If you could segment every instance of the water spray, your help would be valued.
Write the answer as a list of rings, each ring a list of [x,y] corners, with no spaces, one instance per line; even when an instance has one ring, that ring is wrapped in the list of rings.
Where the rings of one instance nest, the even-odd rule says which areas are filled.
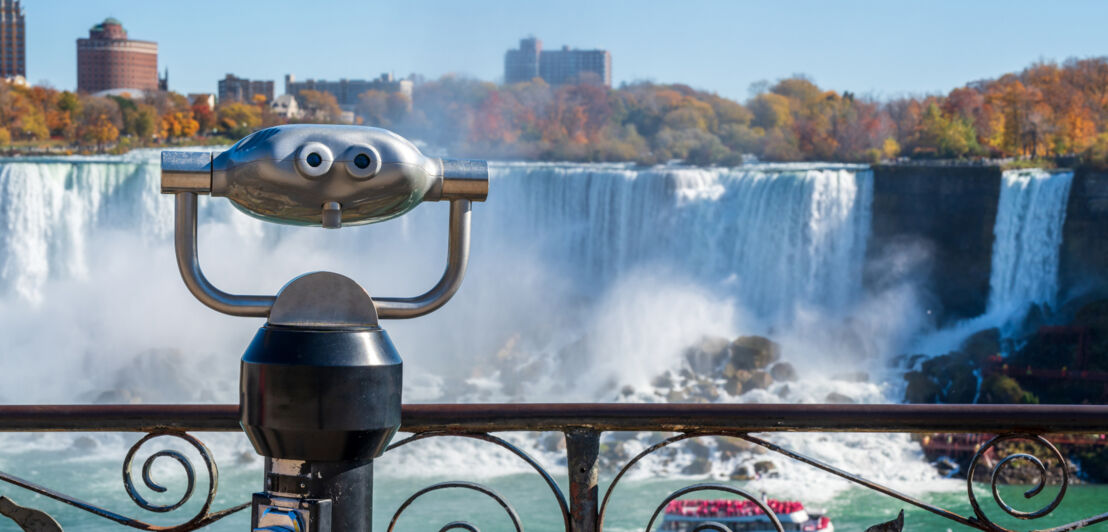
[[[429,158],[407,140],[387,130],[354,126],[289,125],[264,129],[247,136],[223,153],[163,151],[161,163],[161,191],[175,196],[175,244],[177,263],[186,286],[200,302],[227,315],[268,318],[242,356],[240,387],[240,424],[257,452],[265,458],[264,490],[252,498],[252,531],[291,532],[367,531],[371,530],[373,460],[384,452],[401,423],[402,360],[378,320],[415,318],[442,307],[460,287],[468,261],[471,201],[485,201],[489,185],[486,161]],[[217,288],[204,277],[197,255],[197,201],[200,194],[228,198],[238,209],[251,216],[274,223],[331,228],[374,223],[400,216],[426,201],[450,201],[447,265],[442,278],[429,291],[414,297],[372,297],[353,280],[333,272],[309,272],[290,281],[275,296],[230,294]]]

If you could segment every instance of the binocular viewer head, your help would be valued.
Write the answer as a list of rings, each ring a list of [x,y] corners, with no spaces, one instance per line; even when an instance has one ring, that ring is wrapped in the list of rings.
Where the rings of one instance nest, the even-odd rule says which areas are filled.
[[[427,157],[410,141],[387,130],[369,127],[332,125],[285,125],[260,130],[240,140],[228,150],[217,155],[200,152],[162,152],[162,193],[192,192],[227,198],[243,212],[264,220],[286,224],[331,227],[379,222],[404,214],[422,202],[455,200],[484,201],[488,191],[488,167],[484,161]]]
[[[193,151],[164,151],[161,160],[161,192],[175,196],[175,246],[178,265],[187,288],[203,303],[220,312],[240,316],[268,317],[276,325],[345,327],[357,324],[376,324],[377,318],[407,319],[427,314],[442,306],[458,290],[468,262],[471,202],[486,200],[489,185],[488,166],[486,161],[428,157],[404,137],[380,128],[307,124],[275,126],[252,133],[221,153]],[[242,212],[262,220],[286,224],[335,228],[383,221],[403,214],[425,201],[448,201],[450,206],[447,266],[440,281],[425,293],[414,297],[373,297],[369,303],[363,289],[350,307],[316,304],[291,297],[299,291],[286,289],[285,305],[279,296],[230,294],[215,287],[203,276],[197,256],[197,195],[225,196]],[[328,284],[330,276],[313,274],[296,279],[298,284],[311,283],[313,292],[330,291],[349,296],[353,291]]]

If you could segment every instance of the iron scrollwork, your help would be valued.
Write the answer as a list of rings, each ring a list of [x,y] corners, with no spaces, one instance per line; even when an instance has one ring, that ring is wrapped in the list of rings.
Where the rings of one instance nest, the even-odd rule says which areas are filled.
[[[187,479],[187,486],[180,499],[171,504],[163,505],[152,504],[140,495],[135,488],[132,477],[132,465],[137,452],[146,442],[159,437],[170,437],[182,440],[195,449],[202,458],[208,477],[208,493],[201,507],[193,517],[181,524],[169,526],[160,526],[122,515],[9,474],[0,471],[0,481],[34,492],[128,527],[151,531],[181,532],[199,529],[247,507],[248,503],[213,512],[210,511],[218,489],[218,469],[210,451],[204,443],[186,432],[170,430],[157,430],[148,433],[128,450],[122,469],[124,486],[131,499],[144,510],[161,513],[170,512],[183,506],[192,496],[195,486],[195,468],[187,457],[178,451],[166,450],[155,452],[145,460],[142,469],[143,483],[151,490],[161,493],[167,491],[165,487],[155,482],[151,476],[152,465],[160,458],[172,458],[184,469]]]
[[[433,437],[460,437],[474,439],[494,444],[507,450],[525,462],[541,476],[555,497],[562,515],[566,532],[571,530],[569,506],[564,493],[548,472],[530,455],[504,439],[485,433],[460,433],[441,431],[429,431],[414,434],[387,447],[389,451],[416,441]],[[472,482],[452,481],[432,485],[414,494],[405,501],[394,514],[388,529],[391,532],[403,511],[417,498],[429,492],[441,489],[458,488],[468,489],[485,494],[502,506],[508,514],[517,532],[522,532],[523,528],[514,507],[494,490],[486,486]],[[478,532],[477,527],[469,522],[455,521],[444,526],[439,532],[456,529]]]
[[[1068,468],[1061,452],[1043,436],[1034,434],[1005,434],[994,437],[981,446],[971,461],[967,474],[967,489],[969,500],[974,512],[974,516],[965,516],[926,502],[875,482],[744,432],[714,431],[681,433],[654,444],[634,457],[618,471],[602,500],[599,513],[598,530],[602,530],[611,495],[628,470],[645,457],[663,448],[686,439],[704,437],[722,437],[737,438],[821,470],[872,490],[902,501],[946,519],[957,522],[971,528],[993,532],[1012,532],[990,519],[982,509],[973,490],[975,474],[989,450],[1006,441],[1025,440],[1037,443],[1046,449],[1062,469],[1061,485],[1055,498],[1041,509],[1031,512],[1016,510],[1004,501],[998,490],[1001,471],[1020,459],[1032,463],[1039,474],[1038,482],[1023,495],[1029,500],[1039,494],[1046,485],[1047,468],[1042,459],[1031,454],[1021,452],[1008,455],[994,465],[990,477],[990,488],[995,502],[1007,514],[1020,519],[1032,520],[1042,518],[1056,509],[1064,497],[1070,480]],[[774,513],[749,493],[729,485],[712,483],[693,485],[674,491],[658,506],[647,525],[648,532],[661,512],[669,502],[689,493],[710,490],[729,492],[754,502],[772,521],[776,530],[783,530]],[[1082,520],[1045,530],[1055,532],[1078,529],[1108,520],[1108,512]],[[718,523],[707,522],[699,524],[694,530],[728,530]]]

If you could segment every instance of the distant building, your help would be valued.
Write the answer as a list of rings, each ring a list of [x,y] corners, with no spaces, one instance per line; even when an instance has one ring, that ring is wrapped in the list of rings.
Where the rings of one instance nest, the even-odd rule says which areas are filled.
[[[25,49],[25,16],[19,0],[0,0],[0,79],[13,80],[17,77],[26,79]]]
[[[531,37],[520,41],[519,49],[509,50],[505,56],[504,82],[509,84],[528,81],[537,77],[552,85],[593,81],[610,87],[612,82],[611,72],[612,64],[611,54],[605,50],[578,50],[564,46],[559,50],[542,50],[542,41]]]
[[[206,105],[210,109],[215,109],[216,103],[216,95],[211,93],[188,93],[187,98],[191,105],[196,105],[199,103]]]
[[[332,94],[343,111],[353,111],[359,102],[358,96],[367,91],[374,90],[390,93],[403,93],[411,101],[413,83],[409,80],[396,80],[392,74],[385,73],[373,80],[352,80],[342,79],[335,81],[318,80],[310,79],[303,81],[296,81],[295,77],[290,74],[285,76],[285,93],[291,95],[299,97],[300,92],[304,90],[313,90]]]
[[[545,81],[553,85],[588,81],[592,80],[605,86],[611,86],[611,54],[604,50],[577,50],[564,46],[561,50],[541,52],[540,61],[540,77]]]
[[[275,98],[270,104],[271,110],[277,115],[285,119],[296,119],[301,117],[301,113],[298,102],[294,96],[290,94],[284,94]]]
[[[89,39],[77,39],[78,91],[90,93],[119,93],[128,92],[138,95],[148,91],[157,91],[163,81],[159,79],[157,68],[157,43],[150,41],[130,40],[120,21],[108,17],[103,22],[92,27],[89,32]]]
[[[253,103],[255,94],[264,96],[266,102],[272,102],[274,98],[274,82],[270,80],[264,81],[239,78],[231,74],[226,74],[225,78],[218,81],[218,98],[220,102],[242,102]]]
[[[521,39],[519,49],[506,51],[505,58],[504,82],[510,84],[529,81],[540,76],[539,69],[542,42],[534,37]]]

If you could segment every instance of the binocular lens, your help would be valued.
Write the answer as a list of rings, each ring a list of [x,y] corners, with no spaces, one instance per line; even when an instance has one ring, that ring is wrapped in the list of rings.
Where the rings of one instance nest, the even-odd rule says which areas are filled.
[[[369,167],[371,163],[369,156],[362,154],[358,154],[354,159],[354,163],[357,168],[361,169],[365,169]]]
[[[317,153],[314,152],[309,154],[306,158],[307,164],[314,168],[319,166],[322,162],[322,157]]]

